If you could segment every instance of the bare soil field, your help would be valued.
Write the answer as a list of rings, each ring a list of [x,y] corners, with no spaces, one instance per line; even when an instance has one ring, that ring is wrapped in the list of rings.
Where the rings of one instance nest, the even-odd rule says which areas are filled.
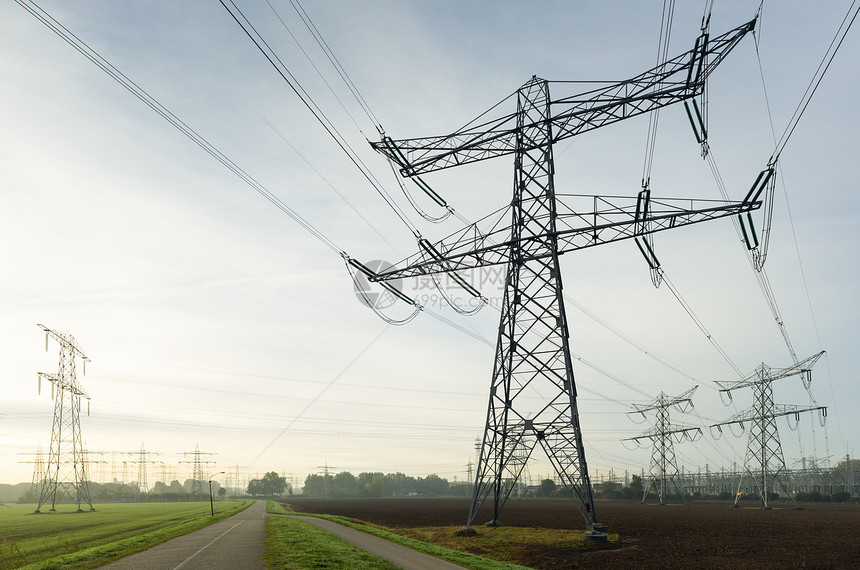
[[[590,551],[561,548],[523,549],[519,559],[510,561],[537,569],[586,568],[681,568],[722,569],[819,568],[860,569],[860,505],[804,504],[802,510],[791,509],[789,504],[774,503],[774,509],[763,511],[754,503],[733,510],[727,502],[693,502],[690,506],[643,504],[633,501],[597,501],[595,507],[599,520],[620,536],[619,545]],[[387,527],[395,532],[413,535],[412,528],[451,526],[451,532],[464,525],[470,501],[459,498],[381,498],[371,499],[305,498],[293,497],[289,504],[297,511],[340,515]],[[571,500],[555,499],[509,500],[502,512],[501,520],[507,526],[552,529],[583,529],[584,524]],[[482,521],[491,517],[482,512],[477,519]],[[480,553],[493,559],[492,553]]]

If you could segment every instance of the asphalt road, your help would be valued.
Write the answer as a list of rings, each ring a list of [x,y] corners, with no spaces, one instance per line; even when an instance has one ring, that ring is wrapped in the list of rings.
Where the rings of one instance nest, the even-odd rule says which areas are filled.
[[[261,570],[265,567],[262,560],[266,516],[293,516],[289,515],[266,515],[266,501],[258,501],[247,509],[234,516],[184,536],[173,539],[142,552],[131,555],[103,567],[114,570]],[[315,525],[366,551],[381,557],[406,570],[454,570],[462,567],[410,549],[369,534],[326,520],[302,516],[294,517]]]
[[[168,541],[142,552],[131,555],[103,567],[115,570],[252,570],[262,570],[263,541],[265,534],[264,525],[266,501],[258,501],[238,514],[186,535]]]

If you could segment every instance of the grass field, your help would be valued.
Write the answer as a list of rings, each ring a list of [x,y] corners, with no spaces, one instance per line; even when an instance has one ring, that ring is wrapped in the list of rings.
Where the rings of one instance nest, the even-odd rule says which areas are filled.
[[[386,569],[392,567],[387,561],[373,557],[365,559],[355,557],[368,555],[306,522],[291,519],[271,517],[267,521],[266,561],[276,568],[334,568],[353,567]],[[529,570],[525,567],[462,551],[463,541],[469,540],[486,553],[493,553],[494,558],[505,558],[505,551],[510,549],[511,538],[515,547],[519,540],[524,540],[523,529],[503,529],[501,533],[494,533],[495,538],[486,537],[456,538],[457,527],[435,528],[428,534],[413,536],[399,528],[396,533],[382,526],[340,516],[302,513],[346,525],[423,553],[475,570]],[[268,501],[267,512],[274,514],[297,514],[280,503]],[[568,531],[565,535],[568,544],[581,541],[578,532],[572,541]],[[339,563],[340,556],[349,556],[350,564]],[[548,539],[543,531],[542,541],[551,540],[557,533]],[[537,549],[543,543],[538,540]],[[419,534],[429,529],[420,529]],[[357,554],[349,550],[357,550]]]
[[[35,569],[61,568],[92,568],[200,528],[238,512],[250,505],[251,501],[223,501],[216,503],[216,517],[210,517],[210,503],[205,502],[162,503],[110,503],[96,505],[96,511],[79,513],[65,512],[33,514],[33,505],[0,505],[0,570],[5,570],[30,565]]]
[[[398,566],[358,548],[329,533],[306,522],[289,518],[277,518],[271,517],[266,520],[265,562],[269,568],[305,570],[306,568],[323,569],[358,568],[381,570],[396,570]]]

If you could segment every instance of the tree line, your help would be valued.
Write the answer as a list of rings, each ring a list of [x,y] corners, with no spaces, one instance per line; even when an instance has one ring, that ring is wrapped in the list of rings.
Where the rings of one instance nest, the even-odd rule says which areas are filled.
[[[380,472],[363,472],[355,475],[347,471],[343,471],[336,474],[309,474],[305,479],[303,492],[305,496],[326,497],[371,497],[410,496],[414,495],[433,496],[456,494],[468,494],[469,485],[451,485],[447,479],[431,474],[424,477],[412,477],[399,472],[384,474]]]

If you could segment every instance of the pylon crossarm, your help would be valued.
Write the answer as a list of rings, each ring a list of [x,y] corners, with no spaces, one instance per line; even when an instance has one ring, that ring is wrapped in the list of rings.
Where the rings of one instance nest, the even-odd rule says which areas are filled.
[[[86,355],[83,350],[72,335],[67,333],[60,333],[49,328],[39,323],[38,326],[44,330],[46,334],[46,351],[47,349],[47,337],[52,338],[60,344],[62,348],[69,349],[73,351],[76,355],[86,361],[90,360]]]
[[[86,399],[91,399],[81,385],[76,382],[72,382],[61,377],[55,374],[45,373],[39,372],[38,375],[42,378],[51,382],[60,390],[67,390],[73,394],[73,395],[82,397]]]
[[[516,245],[518,261],[541,259],[554,254],[546,248],[546,243],[556,237],[559,255],[577,250],[632,238],[643,235],[645,224],[649,228],[647,234],[734,215],[758,209],[762,202],[729,202],[710,200],[652,199],[652,206],[647,215],[637,217],[636,198],[591,196],[593,207],[589,213],[559,214],[557,224],[561,230],[525,237],[517,241],[512,240],[510,226],[501,228],[496,225],[487,233],[480,232],[474,223],[432,245],[442,255],[441,259],[429,258],[421,252],[403,260],[390,269],[370,277],[370,281],[386,281],[415,276],[463,270],[508,263]]]
[[[802,407],[795,405],[788,405],[774,404],[771,406],[773,411],[768,413],[762,414],[760,410],[753,408],[742,411],[721,422],[709,425],[711,428],[728,425],[750,423],[756,420],[771,419],[792,415],[798,416],[803,413],[816,411],[820,411],[826,414],[827,406],[822,406]]]
[[[825,354],[825,350],[819,352],[789,367],[780,369],[776,368],[770,368],[763,364],[752,373],[741,380],[731,381],[714,381],[720,388],[721,392],[726,393],[743,388],[750,387],[801,374],[811,375],[811,369],[821,356]]]
[[[551,144],[579,134],[695,97],[701,93],[707,78],[725,57],[755,25],[754,19],[712,40],[706,32],[698,38],[693,48],[647,71],[625,81],[606,83],[582,93],[550,101]],[[379,142],[371,143],[373,148],[398,165],[403,176],[408,177],[511,154],[517,150],[516,134],[522,129],[538,128],[538,123],[517,124],[517,113],[511,113],[479,123],[473,122],[449,135],[394,140],[388,137]],[[581,84],[577,82],[552,82],[559,84]],[[524,145],[519,150],[528,151],[531,147]]]
[[[697,434],[702,434],[701,429],[697,427],[687,426],[680,426],[675,429],[662,429],[658,426],[654,426],[638,436],[627,438],[621,441],[633,441],[639,444],[644,441],[651,442],[659,441],[667,437],[674,436],[676,441],[680,442],[688,438],[692,439]],[[678,426],[678,424],[674,424],[673,427]]]
[[[698,384],[692,388],[677,396],[673,397],[669,397],[662,393],[650,403],[645,405],[639,404],[632,404],[633,410],[627,414],[643,414],[646,412],[679,405],[686,402],[692,404],[692,396],[698,388]]]

